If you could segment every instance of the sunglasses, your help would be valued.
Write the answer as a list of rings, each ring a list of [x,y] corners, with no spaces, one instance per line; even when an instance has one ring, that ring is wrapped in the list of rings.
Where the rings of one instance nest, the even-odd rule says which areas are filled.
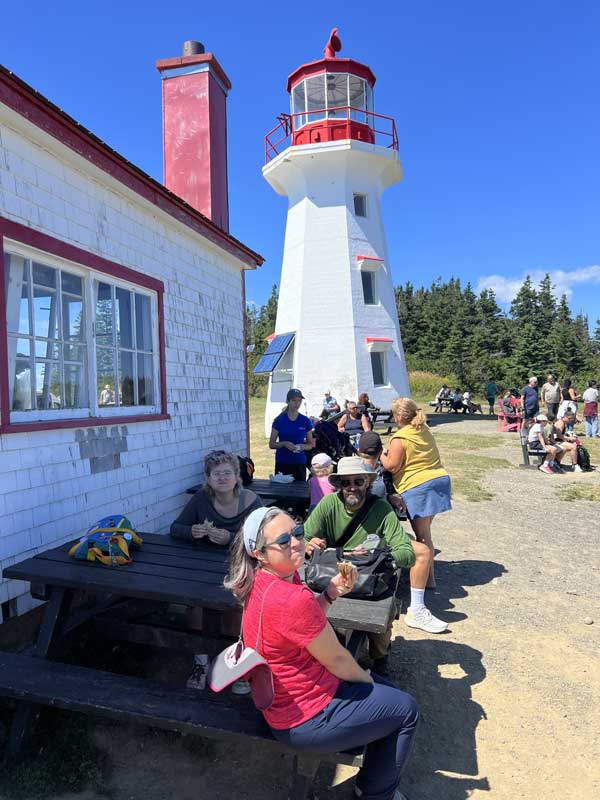
[[[339,481],[342,488],[347,488],[353,485],[359,488],[363,487],[367,479],[362,477],[356,478],[343,478]]]
[[[291,531],[280,535],[277,539],[263,547],[263,550],[270,546],[277,545],[284,549],[290,548],[292,537],[298,540],[304,539],[304,528],[302,525],[298,525]]]

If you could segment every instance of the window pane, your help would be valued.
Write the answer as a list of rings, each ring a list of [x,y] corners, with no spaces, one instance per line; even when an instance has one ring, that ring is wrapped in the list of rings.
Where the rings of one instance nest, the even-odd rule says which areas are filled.
[[[348,105],[348,74],[331,73],[326,75],[327,109]],[[336,117],[345,118],[346,111],[334,111],[328,113],[328,117]]]
[[[39,409],[55,409],[62,408],[60,380],[60,371],[58,365],[53,362],[36,362],[36,407]]]
[[[60,345],[55,342],[44,340],[39,340],[35,339],[35,354],[36,358],[47,360],[59,360],[60,356]]]
[[[29,339],[23,339],[19,338],[17,341],[16,357],[21,357],[28,358],[30,355],[30,351],[31,343]],[[11,340],[14,342],[14,339]]]
[[[135,299],[136,335],[136,341],[137,349],[152,352],[152,346],[151,304],[150,298],[136,293]]]
[[[15,366],[15,375],[12,404],[12,410],[31,410],[32,406],[31,377],[30,361],[21,361],[17,360]]]
[[[96,282],[97,293],[95,321],[97,345],[106,346],[113,345],[113,333],[112,302],[111,287],[106,284]]]
[[[292,89],[292,113],[302,113],[306,110],[305,105],[305,90],[304,81]]]
[[[33,262],[32,266],[33,278],[34,284],[54,289],[56,289],[57,271],[52,267]]]
[[[64,353],[64,357],[65,361],[73,361],[80,362],[84,360],[86,352],[86,347],[82,345],[74,345],[66,344],[63,349]]]
[[[18,327],[18,332],[29,335],[30,329],[28,305],[28,284],[25,279],[22,284],[20,304],[19,308]],[[11,315],[9,310],[8,315],[9,320]],[[9,325],[9,331],[12,326]]]
[[[356,216],[366,217],[366,195],[356,194],[354,196],[354,211]]]
[[[120,404],[124,406],[131,406],[135,404],[134,393],[134,381],[133,362],[134,354],[126,351],[119,351],[119,376],[120,398]]]
[[[139,405],[155,405],[154,396],[153,367],[152,356],[148,355],[138,354],[138,385]]]
[[[374,385],[377,386],[384,385],[384,358],[385,354],[382,352],[371,352],[371,361]]]
[[[125,348],[133,348],[132,319],[132,293],[124,289],[116,287],[116,322],[117,346]]]
[[[80,408],[88,406],[85,366],[84,364],[68,364],[64,366],[65,384],[65,408]]]
[[[357,109],[366,109],[366,104],[365,89],[366,83],[365,81],[355,76],[350,76],[349,83],[349,90],[350,100],[349,105]],[[351,118],[365,124],[367,120],[366,114],[359,110],[359,111],[351,111]]]
[[[68,293],[75,295],[82,296],[82,288],[83,282],[81,277],[71,274],[72,273],[61,272],[61,277],[62,291]]]
[[[84,308],[82,299],[62,293],[62,311],[63,339],[65,342],[74,341],[84,341],[85,334]]]
[[[372,272],[361,271],[364,304],[375,304],[374,280],[374,276]]]
[[[306,79],[307,111],[325,109],[325,92],[324,83],[325,85],[324,74],[313,78]],[[324,119],[324,110],[321,114],[308,114],[308,122],[314,122],[318,120]]]
[[[113,401],[114,403],[115,381],[115,365],[114,361],[115,355],[115,351],[111,349],[96,347],[97,375],[98,401],[100,405],[110,404],[102,401],[107,399],[106,396],[102,398],[102,390],[108,388],[113,394]]]
[[[34,311],[34,331],[36,336],[50,339],[54,339],[58,338],[58,316],[57,297],[56,292],[46,288],[34,286],[34,293],[33,301]]]

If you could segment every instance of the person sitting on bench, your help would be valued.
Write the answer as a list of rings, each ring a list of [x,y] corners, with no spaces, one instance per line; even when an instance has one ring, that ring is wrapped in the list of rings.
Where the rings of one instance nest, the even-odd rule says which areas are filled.
[[[512,390],[507,390],[504,395],[500,403],[502,412],[504,413],[506,423],[510,424],[514,424],[518,421],[519,417],[518,418],[514,402],[514,395],[512,394]]]
[[[363,411],[358,408],[357,403],[353,401],[349,401],[345,412],[338,422],[338,431],[341,433],[346,433],[350,436],[350,440],[354,447],[357,447],[358,443],[363,432],[369,431],[371,427],[368,416]]]
[[[569,453],[574,472],[583,472],[577,461],[577,441],[575,436],[572,432],[572,426],[575,424],[576,418],[574,411],[568,410],[561,419],[556,420],[553,426],[555,438],[562,448],[561,459],[564,453]]]
[[[397,787],[409,756],[419,717],[418,706],[412,697],[384,680],[363,670],[339,641],[325,614],[331,602],[351,591],[356,579],[356,570],[352,569],[347,577],[337,574],[318,598],[302,584],[298,573],[305,556],[304,530],[285,512],[276,508],[255,510],[244,523],[243,533],[234,544],[229,574],[224,584],[243,604],[243,642],[255,644],[273,672],[274,700],[263,713],[275,739],[293,749],[315,753],[333,753],[368,744],[363,765],[356,776],[355,796],[359,797],[404,800]]]
[[[546,452],[546,455],[543,462],[539,467],[540,470],[548,474],[561,471],[559,460],[562,450],[561,446],[557,443],[551,445],[545,431],[545,425],[548,421],[548,417],[544,414],[538,414],[535,418],[535,422],[529,429],[527,437],[528,449],[531,451]]]

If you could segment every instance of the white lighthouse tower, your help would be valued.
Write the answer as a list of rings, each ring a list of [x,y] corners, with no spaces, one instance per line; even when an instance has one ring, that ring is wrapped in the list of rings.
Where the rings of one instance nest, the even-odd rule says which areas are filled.
[[[280,124],[265,137],[266,161],[262,174],[277,193],[288,197],[289,201],[275,335],[254,372],[270,373],[265,419],[266,432],[270,431],[272,419],[280,412],[289,388],[299,387],[306,398],[306,413],[317,416],[321,411],[324,392],[329,389],[341,404],[365,391],[377,406],[388,409],[394,397],[410,393],[397,315],[381,209],[382,191],[402,179],[394,119],[374,113],[373,90],[376,78],[369,67],[353,60],[335,57],[342,46],[334,28],[321,59],[298,67],[289,77],[287,88],[291,96],[291,113],[279,116]]]

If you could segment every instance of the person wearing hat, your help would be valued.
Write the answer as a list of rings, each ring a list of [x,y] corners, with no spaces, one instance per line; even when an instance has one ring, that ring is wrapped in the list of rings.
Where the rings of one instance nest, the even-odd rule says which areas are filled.
[[[323,497],[335,491],[328,479],[333,472],[334,468],[334,462],[327,453],[321,452],[315,455],[311,461],[311,476],[308,481],[310,492],[310,497],[309,514],[313,510]]]
[[[368,503],[365,515],[344,547],[348,550],[357,549],[373,549],[380,546],[389,546],[396,567],[411,568],[415,562],[415,553],[410,539],[405,532],[390,504],[385,500],[371,495],[370,489],[378,474],[358,456],[340,458],[337,473],[329,476],[329,481],[337,491],[322,499],[305,522],[306,551],[308,556],[317,548],[334,547],[355,515]],[[379,674],[385,676],[387,669],[387,659],[391,640],[392,624],[391,620],[387,631],[380,634],[369,633],[369,653],[374,662],[372,669]]]
[[[340,407],[338,402],[335,397],[332,396],[330,390],[327,390],[324,394],[323,404],[322,418],[326,419],[340,411]]]
[[[330,753],[367,745],[363,763],[356,776],[355,796],[380,800],[406,800],[397,788],[410,754],[419,719],[418,705],[411,696],[379,677],[366,672],[339,641],[326,616],[329,606],[353,588],[357,575],[355,568],[348,576],[336,575],[317,598],[301,581],[298,571],[304,562],[305,548],[303,529],[288,513],[277,508],[255,510],[245,521],[242,534],[233,544],[229,574],[224,584],[243,605],[242,640],[248,645],[253,645],[271,669],[273,690],[267,706],[251,678],[252,692],[275,739],[296,751],[314,753]]]
[[[308,417],[299,413],[300,406],[304,397],[299,389],[293,388],[287,392],[285,409],[273,420],[269,443],[269,448],[275,451],[275,471],[285,475],[292,475],[295,480],[306,481],[306,452],[314,449],[313,423]]]
[[[562,447],[557,443],[551,444],[546,436],[545,425],[548,421],[547,415],[542,413],[538,413],[535,418],[534,422],[529,429],[527,438],[529,450],[536,450],[546,453],[543,463],[539,466],[539,470],[545,473],[550,474],[562,471],[558,458],[562,451]]]

